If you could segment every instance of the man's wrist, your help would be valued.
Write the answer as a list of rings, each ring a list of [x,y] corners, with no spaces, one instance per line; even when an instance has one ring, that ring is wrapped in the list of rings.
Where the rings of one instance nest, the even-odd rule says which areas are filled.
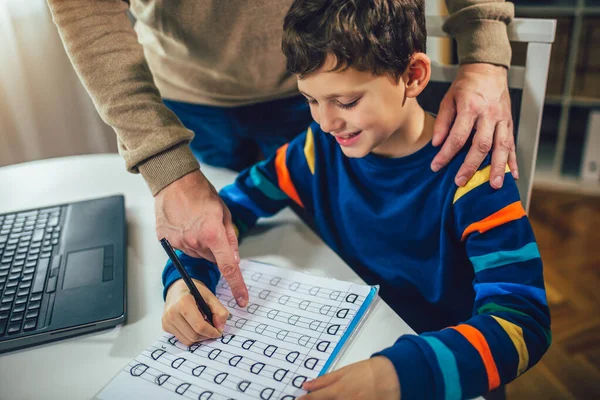
[[[485,74],[495,73],[496,74],[502,74],[506,76],[508,74],[508,70],[505,66],[492,64],[484,62],[478,62],[474,63],[468,63],[460,65],[459,70],[465,72],[471,72]]]
[[[199,163],[189,148],[187,142],[179,144],[156,155],[144,161],[138,165],[138,169],[144,178],[153,195],[154,196],[163,189],[170,184],[193,171],[200,168]]]

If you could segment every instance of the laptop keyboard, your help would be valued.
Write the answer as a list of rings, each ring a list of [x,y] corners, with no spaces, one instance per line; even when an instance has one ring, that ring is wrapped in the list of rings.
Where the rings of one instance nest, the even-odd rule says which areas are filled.
[[[40,313],[44,293],[55,292],[61,256],[53,257],[53,250],[59,243],[61,231],[61,206],[17,213],[0,215],[0,338],[28,331],[32,331],[44,324],[43,317]]]

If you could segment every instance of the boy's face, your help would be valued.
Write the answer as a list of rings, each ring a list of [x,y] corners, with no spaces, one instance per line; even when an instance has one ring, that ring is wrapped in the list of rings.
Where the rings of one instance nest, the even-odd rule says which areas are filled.
[[[334,61],[330,56],[322,68],[298,81],[299,90],[308,100],[313,119],[319,124],[322,130],[334,136],[346,156],[356,158],[364,157],[371,152],[386,154],[386,143],[401,127],[406,116],[403,107],[405,96],[405,87],[401,78],[397,83],[388,75],[376,76],[369,72],[363,72],[350,68],[343,71],[329,72]]]

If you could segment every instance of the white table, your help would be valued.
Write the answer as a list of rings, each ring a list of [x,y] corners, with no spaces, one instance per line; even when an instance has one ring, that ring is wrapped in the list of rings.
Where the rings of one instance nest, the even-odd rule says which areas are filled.
[[[128,233],[128,321],[115,329],[87,335],[0,355],[0,399],[90,399],[134,357],[161,336],[161,318],[163,307],[161,273],[167,257],[155,237],[153,199],[142,178],[126,172],[123,160],[117,154],[68,157],[28,163],[0,168],[0,213],[98,197],[121,193],[125,195]],[[240,256],[315,274],[360,283],[364,283],[351,269],[290,211],[286,210],[263,224],[265,232],[245,239],[240,248]],[[399,335],[414,331],[381,300],[337,365],[339,367],[368,357],[373,353],[392,344]],[[204,172],[218,190],[233,181],[237,174],[225,170],[203,167]]]

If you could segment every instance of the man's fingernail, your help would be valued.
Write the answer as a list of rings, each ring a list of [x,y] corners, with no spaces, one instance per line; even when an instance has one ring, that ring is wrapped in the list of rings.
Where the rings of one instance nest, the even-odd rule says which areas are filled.
[[[431,165],[431,168],[433,172],[436,172],[440,170],[441,166],[440,164],[435,163]]]
[[[242,296],[241,296],[237,298],[237,302],[239,306],[244,307],[247,305],[247,300]]]
[[[468,179],[464,176],[462,176],[457,179],[457,185],[462,187],[463,186],[466,184],[467,180]]]
[[[234,256],[235,260],[239,265],[240,261],[239,251],[237,250],[234,251]]]
[[[499,177],[495,177],[493,181],[494,185],[499,188],[502,184],[502,178],[498,176]]]

